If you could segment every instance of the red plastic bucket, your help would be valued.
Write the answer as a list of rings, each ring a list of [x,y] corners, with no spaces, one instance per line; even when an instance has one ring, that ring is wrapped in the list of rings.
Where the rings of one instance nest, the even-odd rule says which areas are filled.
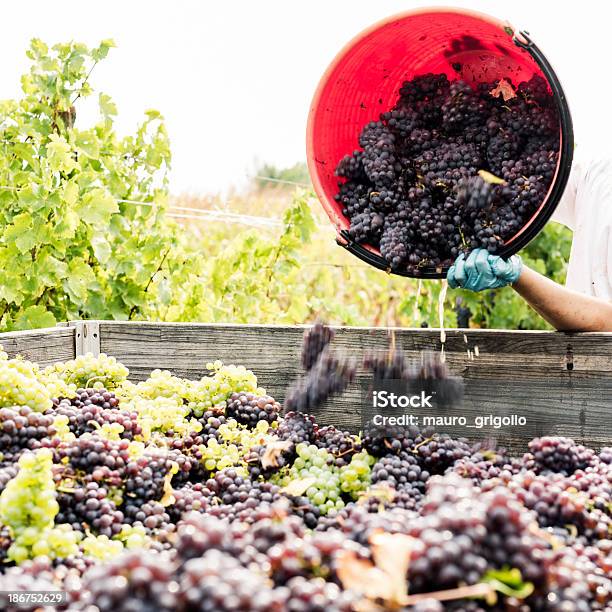
[[[334,172],[340,159],[357,147],[358,136],[363,126],[394,106],[401,85],[404,81],[425,73],[446,73],[450,80],[460,78],[473,83],[486,82],[505,77],[517,83],[538,74],[547,80],[558,108],[560,121],[560,152],[556,172],[547,195],[534,215],[498,253],[503,256],[514,254],[535,237],[551,216],[562,195],[570,173],[573,154],[573,131],[570,111],[560,83],[548,61],[525,32],[516,32],[510,25],[485,14],[454,8],[427,8],[391,16],[360,33],[341,50],[321,78],[310,108],[307,129],[307,160],[314,187],[320,201],[338,232],[338,242],[363,260],[381,269],[388,270],[389,266],[376,248],[352,242],[348,233],[349,221],[342,213],[342,206],[333,198],[338,192],[338,178]],[[429,278],[443,278],[447,268],[422,268],[417,274]],[[394,273],[410,275],[396,269]]]

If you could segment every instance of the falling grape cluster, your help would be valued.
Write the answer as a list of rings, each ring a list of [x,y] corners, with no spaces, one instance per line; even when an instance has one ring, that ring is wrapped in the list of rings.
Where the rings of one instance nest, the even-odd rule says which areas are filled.
[[[342,179],[336,199],[350,223],[349,232],[352,241],[377,247],[391,270],[407,271],[416,276],[426,265],[438,268],[447,265],[461,253],[476,248],[485,248],[494,254],[530,220],[544,199],[556,170],[559,152],[559,120],[553,96],[543,78],[537,75],[515,87],[508,79],[473,86],[461,80],[450,81],[445,74],[423,74],[405,82],[400,89],[397,105],[363,127],[358,139],[359,149],[341,159],[336,169],[336,175]]]
[[[381,610],[504,612],[609,612],[612,608],[612,455],[609,447],[597,451],[558,435],[533,439],[521,456],[431,430],[366,428],[358,435],[331,425],[319,425],[313,414],[349,385],[357,363],[333,352],[333,332],[321,324],[305,342],[305,353],[313,357],[307,374],[289,388],[290,403],[283,406],[258,386],[256,376],[243,368],[212,363],[208,377],[192,382],[158,370],[141,383],[130,383],[126,368],[110,358],[91,356],[43,371],[27,361],[3,359],[4,369],[38,381],[40,394],[10,393],[27,403],[0,407],[0,592],[65,591],[67,600],[59,609],[93,611],[144,610],[190,612],[197,610],[303,612]],[[391,350],[367,354],[360,363],[373,380],[445,380],[447,368],[430,355],[414,363],[395,345]],[[393,177],[392,166],[376,166],[370,136],[362,162],[384,182]],[[467,120],[461,108],[443,103],[431,115],[459,124]],[[411,117],[397,113],[392,120],[408,135]],[[403,94],[425,112],[428,106],[417,104],[420,90],[407,86]],[[1,600],[2,610],[37,609]],[[430,95],[444,95],[441,84]],[[85,377],[99,378],[88,386]],[[476,102],[470,112],[482,112]]]

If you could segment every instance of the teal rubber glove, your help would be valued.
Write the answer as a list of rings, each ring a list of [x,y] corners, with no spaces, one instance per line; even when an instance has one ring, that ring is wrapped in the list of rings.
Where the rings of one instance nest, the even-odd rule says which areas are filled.
[[[459,255],[455,262],[448,270],[447,278],[450,288],[462,288],[477,292],[487,289],[495,289],[515,283],[519,279],[522,269],[522,262],[520,256],[515,255],[506,260],[499,256],[491,254],[485,249],[480,248],[473,251],[465,258],[464,254]]]

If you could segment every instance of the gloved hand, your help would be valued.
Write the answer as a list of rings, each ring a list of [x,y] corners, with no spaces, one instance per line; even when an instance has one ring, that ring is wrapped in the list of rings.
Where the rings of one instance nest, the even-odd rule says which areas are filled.
[[[473,291],[481,291],[487,289],[495,289],[517,282],[522,270],[522,262],[520,256],[515,255],[506,260],[496,255],[491,254],[485,249],[479,248],[471,252],[466,259],[464,254],[459,255],[455,262],[448,270],[447,278],[450,288],[460,287]]]

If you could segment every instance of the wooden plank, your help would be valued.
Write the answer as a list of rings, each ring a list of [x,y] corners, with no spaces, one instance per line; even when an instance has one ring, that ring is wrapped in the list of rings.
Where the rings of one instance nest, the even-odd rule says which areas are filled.
[[[553,332],[478,330],[448,330],[445,351],[451,372],[465,379],[464,413],[470,417],[485,414],[502,415],[514,411],[528,417],[532,431],[573,435],[578,441],[599,447],[610,443],[612,438],[612,333],[565,334]],[[100,322],[101,351],[115,356],[129,367],[133,380],[143,380],[154,368],[169,369],[178,375],[193,378],[206,374],[205,364],[216,359],[245,366],[254,371],[263,387],[282,402],[287,387],[301,372],[299,360],[304,327],[238,325],[174,324]],[[386,349],[392,332],[397,345],[416,358],[425,350],[440,350],[440,331],[431,329],[338,328],[334,346],[356,356],[361,356],[366,349]],[[316,411],[318,422],[359,430],[363,381],[368,377],[360,370],[357,380],[341,398],[336,398]],[[522,431],[502,431],[490,427],[472,434],[500,439],[501,444],[523,450],[528,436]],[[479,357],[469,358],[466,350],[478,347]],[[451,429],[451,433],[467,433]]]
[[[66,326],[61,327],[23,331],[0,333],[0,345],[10,358],[20,355],[26,359],[33,361],[42,366],[46,366],[57,362],[69,360],[75,358],[75,349],[74,328]]]

